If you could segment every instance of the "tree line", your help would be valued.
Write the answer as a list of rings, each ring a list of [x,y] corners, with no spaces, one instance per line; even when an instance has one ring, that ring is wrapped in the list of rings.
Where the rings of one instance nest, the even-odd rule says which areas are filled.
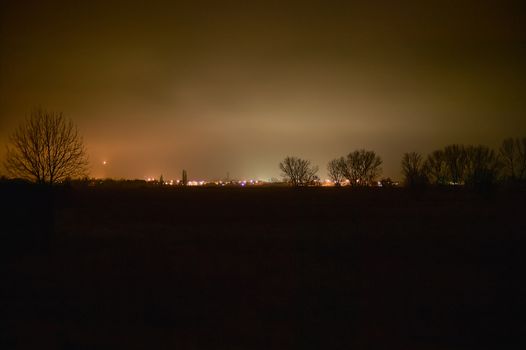
[[[404,153],[400,163],[405,185],[409,187],[416,187],[430,185],[464,185],[474,187],[492,186],[497,183],[505,183],[513,185],[524,185],[526,181],[526,137],[505,139],[497,151],[482,145],[477,146],[453,144],[432,152],[425,157],[417,152]],[[43,184],[53,184],[70,178],[88,176],[88,157],[81,137],[75,125],[61,113],[48,112],[42,109],[34,109],[26,120],[11,134],[4,166],[10,177],[24,179]],[[373,186],[382,172],[382,159],[372,150],[358,149],[328,162],[327,171],[331,180],[338,186],[345,182],[352,186]],[[319,169],[308,160],[288,155],[279,165],[284,180],[294,186],[306,186],[320,183],[317,173]],[[188,180],[186,170],[182,172],[182,185],[187,184]]]
[[[382,162],[381,158],[373,151],[361,149],[350,153],[345,157],[341,157],[331,160],[327,166],[327,171],[330,178],[338,187],[346,180],[353,186],[371,186],[377,178],[382,172],[381,166]],[[311,165],[310,161],[292,156],[288,156],[279,164],[284,180],[295,186],[308,186],[320,181],[317,176],[318,167]]]
[[[415,152],[405,153],[401,162],[405,185],[411,187],[430,185],[464,185],[477,188],[491,186],[501,182],[511,185],[525,184],[526,178],[526,137],[521,138],[509,138],[504,140],[497,151],[483,145],[479,146],[454,144],[432,152],[425,158],[419,153]]]
[[[453,144],[432,152],[425,157],[421,153],[415,152],[404,153],[401,162],[401,168],[404,179],[404,185],[411,188],[433,185],[437,186],[450,185],[463,185],[476,188],[488,187],[500,183],[505,183],[511,185],[524,185],[526,181],[526,137],[505,139],[498,150],[494,150],[486,146],[480,146]],[[329,178],[338,186],[345,182],[352,186],[370,186],[376,184],[382,172],[382,159],[374,151],[359,149],[328,162],[327,171]],[[318,167],[312,165],[310,161],[292,156],[287,156],[279,165],[284,180],[295,186],[306,186],[315,184],[320,181],[317,176]]]

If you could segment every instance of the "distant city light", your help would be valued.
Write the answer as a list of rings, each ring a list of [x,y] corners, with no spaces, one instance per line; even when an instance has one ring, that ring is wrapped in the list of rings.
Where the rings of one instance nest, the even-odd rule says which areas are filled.
[[[185,184],[188,186],[201,186],[205,187],[210,186],[232,186],[249,187],[265,185],[271,182],[264,180],[260,180],[250,179],[248,180],[234,180],[226,182],[227,181],[217,180],[208,181],[206,180],[190,180]],[[181,185],[183,184],[182,180],[178,179],[171,179],[163,182],[162,185],[170,186]],[[154,177],[144,177],[145,181],[150,183],[160,183],[160,180]]]

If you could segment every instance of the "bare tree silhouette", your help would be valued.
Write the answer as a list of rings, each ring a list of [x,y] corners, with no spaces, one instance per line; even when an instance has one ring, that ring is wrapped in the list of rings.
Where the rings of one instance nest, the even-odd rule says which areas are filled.
[[[328,163],[327,168],[328,173],[329,177],[336,185],[336,186],[340,186],[342,181],[345,179],[346,167],[346,162],[344,157],[340,157],[332,160]]]
[[[465,173],[467,169],[467,155],[465,147],[463,145],[453,144],[445,147],[443,151],[448,172],[448,176],[450,181],[455,184],[462,184],[465,180]]]
[[[513,138],[504,139],[499,151],[500,158],[503,166],[503,174],[506,179],[512,181],[526,181],[526,137],[513,139]]]
[[[479,145],[481,146],[469,146],[465,148],[466,160],[466,168],[464,172],[464,182],[468,185],[477,188],[487,187],[492,185],[497,181],[501,168],[501,163],[495,151],[485,146]]]
[[[283,161],[279,163],[279,167],[285,180],[290,183],[294,186],[305,186],[313,183],[315,179],[317,179],[316,173],[318,172],[318,166],[311,166],[310,161],[302,159],[297,157],[291,156],[287,156]]]
[[[402,170],[404,177],[405,185],[409,187],[421,186],[427,184],[427,176],[425,171],[424,162],[422,155],[418,153],[414,152],[404,153],[402,160]]]
[[[443,150],[437,150],[429,154],[425,162],[424,168],[427,175],[428,179],[432,184],[437,185],[443,185],[447,183],[448,179],[448,174],[446,160],[445,155]]]
[[[382,160],[375,152],[362,149],[349,153],[346,160],[345,176],[353,186],[366,186],[371,185],[376,178],[380,175],[382,170],[381,168]]]
[[[72,121],[64,117],[62,113],[54,113],[39,109],[35,109],[24,123],[20,125],[10,137],[10,143],[7,147],[7,154],[5,162],[5,167],[11,177],[22,178],[44,184],[53,184],[69,178],[87,175],[88,161],[82,139]]]

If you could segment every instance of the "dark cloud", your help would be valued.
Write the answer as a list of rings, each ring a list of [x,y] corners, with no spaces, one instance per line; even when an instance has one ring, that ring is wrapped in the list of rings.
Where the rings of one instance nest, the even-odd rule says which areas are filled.
[[[399,160],[403,151],[417,150],[426,152],[450,142],[484,143],[495,147],[503,137],[526,135],[525,61],[526,53],[525,14],[522,3],[510,1],[291,1],[265,1],[123,2],[5,1],[1,5],[0,38],[0,143],[5,143],[7,134],[35,104],[64,112],[77,122],[88,146],[95,176],[134,177],[159,176],[178,177],[183,166],[195,177],[209,178],[222,177],[229,171],[232,176],[266,178],[279,175],[277,164],[285,155],[294,154],[309,158],[324,170],[327,161],[361,146],[376,150],[385,160],[385,174],[399,177]],[[111,167],[101,167],[102,159],[109,160]]]

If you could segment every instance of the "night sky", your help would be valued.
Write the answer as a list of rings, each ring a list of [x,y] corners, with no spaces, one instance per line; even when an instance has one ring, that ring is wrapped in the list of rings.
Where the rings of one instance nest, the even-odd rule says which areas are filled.
[[[450,143],[473,143],[497,147],[504,137],[526,136],[526,12],[521,1],[287,1],[139,1],[0,1],[0,158],[4,156],[7,136],[35,106],[63,112],[74,120],[83,135],[91,163],[92,177],[136,178],[157,177],[162,173],[165,179],[177,179],[186,168],[191,179],[220,179],[226,177],[267,179],[281,175],[277,164],[287,155],[301,156],[320,166],[320,177],[325,178],[327,161],[359,148],[373,149],[384,159],[384,175],[399,179],[401,154],[414,150],[426,153]]]

